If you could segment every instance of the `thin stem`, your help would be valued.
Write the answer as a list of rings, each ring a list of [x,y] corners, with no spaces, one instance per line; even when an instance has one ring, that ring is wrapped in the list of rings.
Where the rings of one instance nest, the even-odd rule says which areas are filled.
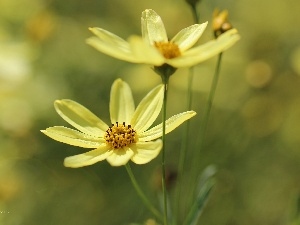
[[[185,125],[183,134],[182,139],[181,151],[180,152],[178,170],[178,179],[180,182],[178,186],[177,191],[175,194],[176,206],[177,218],[181,217],[180,216],[180,205],[184,204],[180,202],[180,197],[182,189],[182,183],[183,173],[185,165],[186,154],[188,147],[188,136],[190,125],[190,120],[188,120]],[[187,96],[187,110],[191,110],[192,104],[192,99],[193,95],[192,90],[192,86],[194,78],[194,66],[189,69],[188,81]],[[190,4],[195,24],[196,23],[198,23],[199,19],[199,17],[196,6],[198,4]]]
[[[168,84],[169,80],[169,76],[162,76],[162,80],[164,85],[164,98],[163,103],[162,122],[163,127],[162,132],[162,141],[163,145],[162,150],[162,163],[161,161],[162,167],[162,184],[164,208],[164,225],[168,225],[168,212],[167,197],[166,182],[165,163],[165,154],[166,144],[165,146],[166,141],[165,137],[166,133],[166,127],[165,120],[166,122],[167,100]]]
[[[185,164],[186,154],[188,147],[188,140],[190,124],[190,120],[189,120],[184,124],[184,128],[182,136],[182,141],[180,153],[179,157],[178,172],[178,179],[181,183],[183,176],[184,166]],[[192,96],[193,98],[192,92],[192,88],[194,73],[194,66],[189,69],[188,79],[187,96],[187,109],[191,111],[192,103]],[[182,186],[183,185],[179,185],[177,189],[176,196],[175,194],[176,204],[177,208],[176,209],[177,215],[179,218],[180,214],[179,212],[180,200],[180,194],[182,190]]]
[[[138,184],[134,175],[132,171],[129,163],[128,162],[125,166],[125,167],[133,185],[137,193],[145,205],[156,217],[162,221],[163,219],[163,218],[160,212],[154,207],[146,196],[143,192]]]
[[[197,12],[196,4],[191,4],[191,6],[190,4],[193,16],[194,22],[197,23],[199,22],[199,16]]]
[[[217,63],[210,91],[208,98],[206,107],[205,109],[203,121],[199,135],[199,140],[198,138],[197,146],[198,152],[202,147],[205,136],[206,131],[212,106],[219,78],[221,62],[222,58],[222,51],[218,56]]]
[[[187,121],[186,121],[182,142],[180,154],[179,167],[178,171],[179,173],[179,177],[181,177],[184,167],[186,152],[188,145],[188,133],[190,124],[190,120],[189,120]],[[189,70],[188,80],[187,97],[187,109],[190,110],[191,110],[192,102],[192,88],[194,73],[194,67],[191,67]]]
[[[197,168],[197,166],[199,162],[199,156],[201,151],[203,147],[208,122],[216,90],[219,78],[222,56],[222,51],[218,56],[217,63],[216,65],[212,83],[211,86],[208,98],[206,105],[202,122],[200,125],[200,128],[197,140],[195,149],[197,150],[197,155],[195,156],[191,166],[193,168]],[[197,182],[198,182],[196,178],[198,173],[198,169],[193,170],[194,173],[190,175],[190,180],[188,181],[194,189],[197,187]],[[192,202],[194,201],[193,196],[189,196],[191,197],[188,201],[188,202]]]

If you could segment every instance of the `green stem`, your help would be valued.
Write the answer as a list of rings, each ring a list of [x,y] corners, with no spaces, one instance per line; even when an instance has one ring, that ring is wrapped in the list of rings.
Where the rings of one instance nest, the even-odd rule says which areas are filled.
[[[189,120],[184,124],[184,128],[182,136],[182,141],[180,153],[179,157],[178,172],[178,179],[181,183],[183,176],[184,167],[186,158],[186,154],[188,147],[188,140],[190,124],[190,120]],[[189,69],[188,81],[187,94],[187,109],[191,111],[192,103],[192,96],[193,98],[192,92],[192,88],[194,73],[194,66]],[[182,186],[183,185],[179,185],[175,196],[176,204],[177,202],[176,207],[177,217],[180,217],[179,213],[180,199],[180,194],[182,190]]]
[[[179,173],[179,178],[180,178],[183,172],[185,159],[186,155],[186,151],[188,146],[188,133],[190,124],[190,120],[189,120],[187,121],[186,122],[185,127],[183,135],[181,148],[179,162],[179,167],[178,171]],[[187,97],[187,109],[190,110],[191,110],[192,102],[192,88],[194,73],[194,67],[191,67],[189,70],[188,80]]]
[[[153,206],[149,200],[145,195],[138,184],[134,175],[132,171],[129,163],[128,162],[125,166],[125,167],[133,185],[137,193],[145,205],[156,217],[162,221],[163,219],[163,218],[160,212]]]
[[[182,189],[182,181],[184,168],[185,164],[186,154],[188,147],[188,136],[190,125],[190,120],[188,120],[185,125],[183,134],[182,141],[181,149],[179,157],[178,174],[178,179],[180,182],[178,186],[177,191],[175,195],[176,205],[177,218],[181,217],[180,216],[180,207],[183,203],[180,204],[180,197]],[[192,104],[192,99],[193,95],[192,91],[192,87],[194,76],[194,66],[189,69],[188,81],[187,96],[187,110],[191,110]],[[198,4],[190,4],[195,24],[196,23],[198,23],[199,19],[199,14],[198,16],[196,5]]]
[[[222,58],[222,51],[218,56],[217,63],[210,91],[208,98],[206,107],[205,109],[203,121],[199,135],[200,136],[198,140],[197,145],[198,152],[202,147],[204,140],[208,122],[215,94],[219,78],[221,62]]]
[[[190,5],[191,7],[194,20],[195,23],[198,23],[199,21],[199,16],[197,12],[196,4],[192,4]]]
[[[221,52],[218,56],[217,63],[216,65],[212,83],[211,86],[208,98],[206,105],[204,114],[202,122],[200,125],[200,128],[197,140],[195,149],[197,150],[197,155],[195,156],[191,166],[193,168],[198,168],[199,160],[199,156],[201,151],[203,147],[206,131],[213,102],[218,82],[220,73],[221,62],[223,53]],[[198,182],[196,178],[198,174],[198,170],[196,169],[192,171],[195,173],[192,173],[188,182],[194,189],[197,187],[197,182]],[[194,196],[190,196],[191,198],[187,201],[190,202],[194,202]],[[193,190],[192,193],[195,193]]]
[[[166,137],[166,127],[165,120],[166,122],[167,100],[167,95],[168,89],[169,77],[167,74],[166,76],[162,76],[162,81],[164,85],[164,96],[163,103],[162,122],[162,128],[163,126],[162,133],[162,141],[163,145],[162,150],[162,163],[161,161],[162,167],[162,188],[163,192],[164,212],[164,225],[168,225],[168,211],[167,198],[166,181],[165,162],[165,151],[166,147],[165,146],[166,140],[165,135]]]

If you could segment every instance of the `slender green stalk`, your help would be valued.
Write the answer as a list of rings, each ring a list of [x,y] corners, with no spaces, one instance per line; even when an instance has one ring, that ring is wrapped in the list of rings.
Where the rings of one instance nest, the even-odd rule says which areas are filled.
[[[204,140],[208,122],[215,94],[219,78],[221,62],[222,58],[222,51],[218,56],[217,63],[213,79],[211,86],[210,92],[208,98],[207,103],[204,114],[202,125],[200,131],[198,140],[197,145],[198,152],[202,147]]]
[[[182,184],[181,182],[183,178],[183,174],[186,157],[186,153],[188,148],[188,140],[190,124],[190,120],[189,120],[184,124],[184,128],[182,136],[182,140],[179,158],[178,171],[178,179],[180,182],[180,184]],[[189,69],[188,79],[187,96],[187,109],[191,111],[192,103],[192,96],[193,98],[192,92],[192,88],[194,73],[194,66]],[[175,195],[176,204],[176,208],[175,212],[177,212],[177,217],[180,217],[179,206],[183,204],[181,203],[180,205],[180,196],[182,189],[182,185],[178,185]]]
[[[201,151],[203,147],[208,122],[216,90],[219,78],[222,56],[222,51],[218,56],[217,63],[216,65],[212,83],[211,86],[208,98],[206,105],[202,122],[200,125],[200,127],[197,140],[195,149],[197,150],[197,154],[192,162],[192,168],[197,168],[197,166],[199,162],[199,156]],[[196,169],[192,171],[195,172],[191,174],[190,179],[188,182],[194,189],[197,187],[197,180],[196,178],[199,171]],[[187,201],[191,203],[194,202],[194,197],[196,197],[192,195],[190,196],[191,198]],[[193,191],[192,191],[193,194],[195,192]]]
[[[199,16],[197,12],[196,4],[191,4],[190,7],[191,5],[192,15],[193,13],[194,22],[197,23],[199,22]]]
[[[183,135],[181,148],[179,162],[179,167],[178,169],[179,175],[180,178],[183,172],[185,159],[186,155],[186,151],[188,147],[188,133],[190,124],[190,120],[187,120],[184,127],[185,128],[184,131]],[[194,73],[194,67],[191,67],[189,70],[188,80],[187,97],[187,109],[190,110],[191,110],[192,104],[192,88]]]
[[[188,136],[190,125],[190,120],[187,120],[185,124],[182,139],[181,149],[180,151],[178,169],[178,179],[180,182],[177,188],[175,195],[176,209],[177,214],[177,218],[181,217],[180,216],[180,205],[182,205],[181,201],[180,196],[182,189],[182,185],[183,173],[185,164],[186,154],[188,147]],[[194,78],[194,66],[189,69],[188,81],[187,96],[187,110],[191,110],[192,104],[192,99],[193,95],[192,90],[192,86]],[[190,4],[195,24],[196,22],[197,24],[199,20],[199,16],[196,8],[197,4]]]
[[[162,137],[162,141],[163,145],[162,150],[162,163],[161,161],[162,167],[162,187],[163,193],[164,211],[164,225],[168,225],[168,210],[167,199],[166,180],[165,161],[165,149],[166,137],[165,139],[166,133],[166,127],[165,120],[166,122],[167,100],[167,95],[168,89],[169,77],[167,74],[166,76],[162,76],[162,80],[164,85],[164,98],[163,103],[162,122],[163,128]]]
[[[138,184],[134,175],[132,171],[129,163],[128,162],[125,166],[125,167],[133,185],[137,193],[145,205],[156,217],[162,221],[163,221],[163,217],[159,211],[154,207],[146,196],[143,192]]]
[[[166,137],[166,124],[167,104],[167,98],[169,79],[170,77],[176,70],[177,69],[167,64],[163,65],[158,67],[154,67],[154,71],[159,75],[161,76],[162,82],[164,86],[163,102],[162,121],[162,145],[163,143],[162,150],[162,159],[161,163],[162,171],[162,183],[163,199],[164,221],[164,225],[168,225],[168,203],[167,198],[166,179],[165,162],[166,140],[165,135]]]

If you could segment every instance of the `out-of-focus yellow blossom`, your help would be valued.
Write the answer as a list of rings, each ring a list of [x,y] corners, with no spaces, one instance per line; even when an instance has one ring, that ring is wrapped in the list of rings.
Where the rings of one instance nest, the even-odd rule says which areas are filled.
[[[158,67],[166,64],[176,68],[193,66],[214,56],[226,50],[239,40],[239,35],[237,30],[233,29],[221,35],[215,40],[210,41],[202,45],[192,48],[199,39],[207,26],[207,22],[200,24],[195,24],[183,29],[178,33],[169,41],[163,22],[159,15],[154,10],[148,9],[142,12],[141,22],[142,30],[142,37],[136,36],[132,36],[126,41],[104,29],[94,27],[89,29],[97,36],[88,39],[87,43],[101,52],[118,59],[134,63],[144,63]]]
[[[41,131],[54,140],[68,144],[85,148],[93,148],[94,150],[78,155],[67,157],[64,162],[65,167],[78,167],[87,166],[106,159],[112,166],[118,166],[125,165],[130,159],[137,164],[143,164],[147,163],[156,157],[159,153],[162,147],[162,140],[153,141],[162,136],[162,123],[148,130],[159,114],[161,110],[163,102],[163,85],[159,85],[153,89],[145,96],[136,109],[135,108],[131,90],[128,84],[120,79],[117,79],[112,85],[110,97],[110,117],[112,125],[108,125],[83,106],[71,100],[59,100],[55,101],[55,109],[62,118],[79,131],[60,126],[51,127]],[[166,133],[169,133],[185,121],[197,114],[193,111],[188,111],[173,116],[166,121]]]
[[[213,20],[212,25],[215,37],[217,38],[224,33],[229,31],[229,30],[233,29],[232,25],[228,21],[228,11],[226,10],[221,11],[221,12],[217,9],[215,9],[213,13]]]

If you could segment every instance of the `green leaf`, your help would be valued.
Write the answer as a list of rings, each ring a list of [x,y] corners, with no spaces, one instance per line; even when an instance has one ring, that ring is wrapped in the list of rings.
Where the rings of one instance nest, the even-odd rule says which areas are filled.
[[[215,183],[214,174],[216,173],[216,169],[214,165],[209,165],[203,172],[200,177],[198,184],[199,184],[198,193],[196,199],[189,212],[184,222],[184,225],[196,225],[200,216],[201,215],[210,195]]]

